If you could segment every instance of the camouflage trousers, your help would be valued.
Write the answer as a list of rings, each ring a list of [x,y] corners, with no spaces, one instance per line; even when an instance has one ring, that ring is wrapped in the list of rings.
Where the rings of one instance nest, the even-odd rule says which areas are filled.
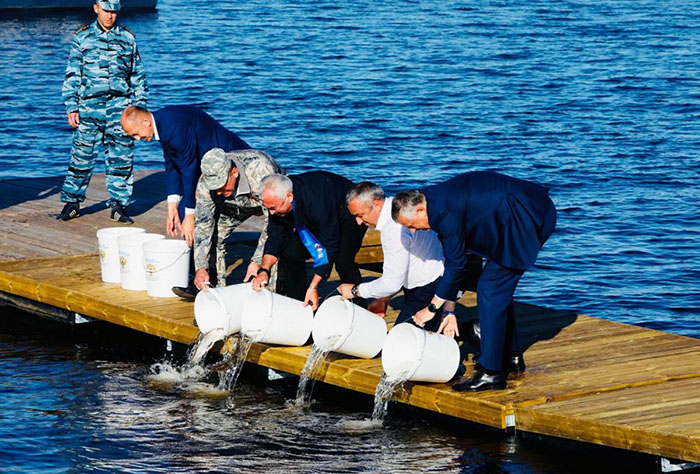
[[[125,206],[130,203],[133,185],[133,139],[124,133],[120,123],[121,113],[131,102],[126,98],[113,98],[105,100],[81,102],[79,112],[80,122],[78,127],[74,130],[70,164],[61,192],[61,202],[84,202],[86,192],[99,151],[104,147],[105,155],[105,165],[106,185],[110,198],[107,205],[118,202]]]
[[[213,269],[215,271],[216,279],[216,287],[222,287],[226,286],[226,263],[225,258],[226,254],[225,241],[240,224],[246,220],[248,216],[245,216],[242,220],[233,216],[221,213],[216,223],[215,230],[215,234],[212,240],[210,264],[210,278]],[[273,292],[276,287],[278,271],[277,270],[278,266],[276,263],[272,268],[269,277],[268,289]],[[212,269],[212,260],[216,261],[215,262]],[[246,267],[248,263],[243,263]]]

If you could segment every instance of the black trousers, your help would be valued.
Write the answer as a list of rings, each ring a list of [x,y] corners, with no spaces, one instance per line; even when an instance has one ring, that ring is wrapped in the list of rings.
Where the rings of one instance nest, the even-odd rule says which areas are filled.
[[[289,239],[285,248],[279,258],[279,271],[283,274],[284,284],[281,293],[292,298],[303,301],[308,287],[306,272],[306,261],[310,255],[296,232]],[[335,261],[335,268],[340,277],[342,283],[351,283],[358,284],[362,282],[359,267],[355,261],[355,257],[361,246],[367,227],[353,222],[341,223],[340,232],[340,249]]]

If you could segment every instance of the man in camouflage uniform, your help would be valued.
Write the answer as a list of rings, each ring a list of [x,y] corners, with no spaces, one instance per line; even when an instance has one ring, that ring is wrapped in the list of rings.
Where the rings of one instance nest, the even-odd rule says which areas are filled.
[[[237,226],[253,215],[263,215],[265,222],[256,249],[247,270],[244,282],[258,273],[267,236],[268,211],[261,204],[259,192],[261,179],[273,173],[285,173],[279,164],[266,153],[252,149],[235,151],[227,153],[216,147],[205,154],[201,162],[201,173],[196,191],[194,246],[195,279],[194,286],[199,290],[206,290],[210,279],[208,271],[210,253],[215,245],[216,269],[216,286],[220,287],[225,286],[226,267],[224,242]],[[270,274],[271,288],[274,284],[274,280]]]
[[[62,90],[62,96],[66,109],[69,123],[74,129],[71,160],[61,193],[61,201],[66,203],[58,219],[65,221],[79,216],[79,205],[84,199],[100,145],[104,146],[106,158],[106,184],[110,197],[108,204],[112,209],[110,219],[124,223],[133,223],[123,207],[129,204],[132,191],[133,141],[120,127],[121,112],[132,103],[145,106],[148,94],[145,71],[138,52],[134,34],[126,28],[116,24],[117,13],[120,8],[120,0],[98,0],[93,8],[98,17],[93,24],[81,27],[74,35]]]

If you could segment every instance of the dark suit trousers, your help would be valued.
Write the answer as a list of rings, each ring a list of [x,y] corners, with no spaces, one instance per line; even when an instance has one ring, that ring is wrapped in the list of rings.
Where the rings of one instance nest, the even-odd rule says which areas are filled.
[[[305,297],[308,286],[305,263],[310,255],[302,243],[296,231],[288,240],[279,260],[279,268],[284,276],[284,288],[282,293],[287,296],[302,301]],[[359,267],[355,261],[355,257],[361,246],[367,227],[363,225],[360,226],[354,223],[341,224],[340,235],[340,248],[334,264],[342,283],[361,284],[361,276]]]
[[[505,357],[521,353],[518,346],[513,297],[518,283],[524,272],[519,270],[514,270],[502,267],[492,261],[488,261],[477,284],[477,305],[481,330],[481,354],[478,362],[489,371],[502,371]],[[542,231],[542,244],[546,241],[552,233],[556,225],[556,210],[552,202],[544,218]]]
[[[406,322],[417,326],[411,317],[419,311],[427,307],[430,303],[434,295],[441,278],[439,276],[436,280],[423,286],[410,289],[403,288],[404,296],[404,302],[402,310],[396,320],[395,324]],[[433,318],[425,324],[424,329],[435,332],[438,330],[442,317],[442,308],[440,308]]]

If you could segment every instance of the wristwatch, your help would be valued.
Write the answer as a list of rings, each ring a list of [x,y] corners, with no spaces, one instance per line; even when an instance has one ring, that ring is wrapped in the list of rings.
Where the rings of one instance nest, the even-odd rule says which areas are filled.
[[[358,295],[358,285],[354,285],[351,290],[353,297],[357,297]]]
[[[433,313],[437,313],[438,309],[435,305],[431,302],[428,306],[427,308],[429,312]]]
[[[259,275],[262,273],[266,273],[269,278],[270,276],[270,270],[265,268],[260,267],[257,272],[257,275]]]

